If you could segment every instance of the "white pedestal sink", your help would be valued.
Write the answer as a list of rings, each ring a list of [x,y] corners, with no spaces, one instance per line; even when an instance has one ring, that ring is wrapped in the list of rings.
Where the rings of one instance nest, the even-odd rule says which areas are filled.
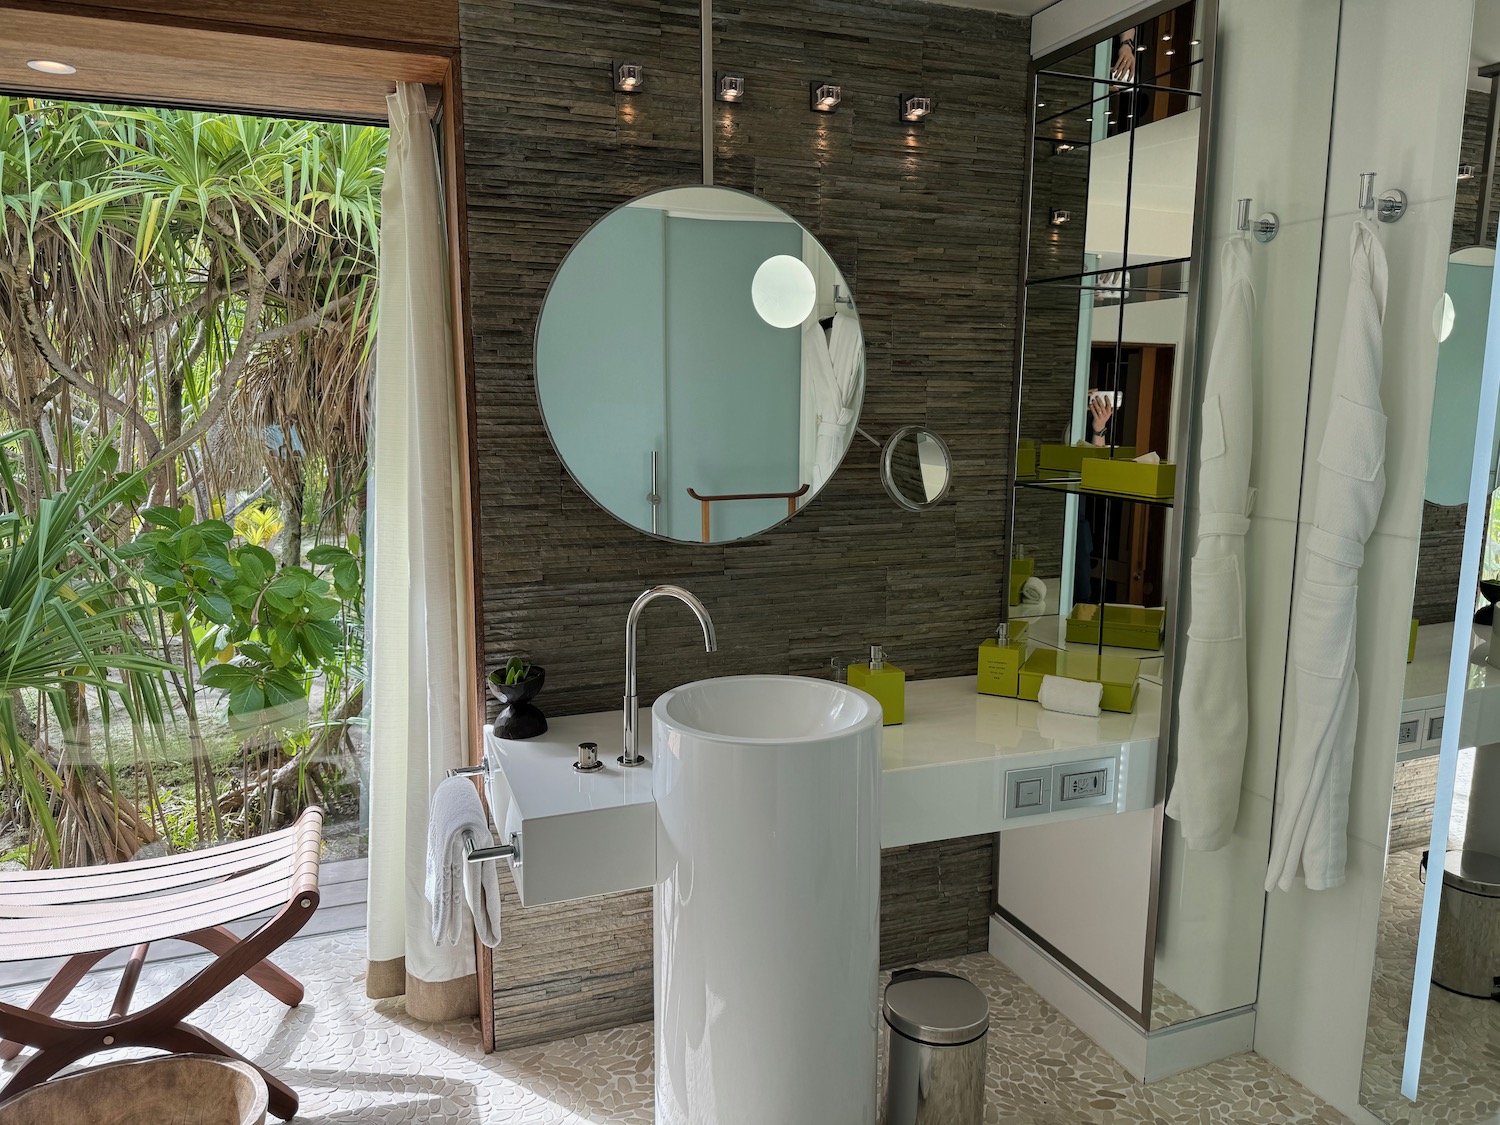
[[[653,767],[659,824],[655,913],[655,1019],[657,1125],[871,1125],[875,1122],[879,913],[880,707],[869,695],[833,682],[776,676],[744,676],[696,682],[663,695],[653,706]]]

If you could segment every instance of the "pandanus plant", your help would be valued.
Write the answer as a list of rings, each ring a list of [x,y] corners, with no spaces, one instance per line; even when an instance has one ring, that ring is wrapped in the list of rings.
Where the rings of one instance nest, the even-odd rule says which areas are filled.
[[[95,756],[88,726],[90,711],[98,715],[108,745],[110,724],[122,711],[138,744],[160,736],[166,712],[165,663],[150,654],[160,650],[150,606],[111,545],[115,527],[146,492],[142,474],[116,474],[118,456],[111,444],[102,445],[69,476],[65,487],[53,492],[48,481],[22,482],[11,450],[38,441],[32,432],[0,434],[0,627],[0,779],[20,790],[39,840],[33,840],[33,862],[74,863],[126,858],[155,835],[151,810],[140,811],[111,782],[108,766]],[[32,516],[22,504],[23,496],[43,494]],[[52,747],[47,735],[54,721],[63,744]]]

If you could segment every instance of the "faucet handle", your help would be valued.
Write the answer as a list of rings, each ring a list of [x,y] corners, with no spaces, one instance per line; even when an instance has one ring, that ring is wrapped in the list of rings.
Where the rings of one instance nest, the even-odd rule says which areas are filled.
[[[583,742],[578,744],[578,760],[572,765],[577,772],[593,772],[603,768],[603,764],[599,757],[597,743],[591,742]]]

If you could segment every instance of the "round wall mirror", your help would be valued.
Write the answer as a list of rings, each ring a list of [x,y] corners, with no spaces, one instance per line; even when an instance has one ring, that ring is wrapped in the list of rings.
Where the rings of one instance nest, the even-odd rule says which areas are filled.
[[[903,509],[921,511],[936,505],[944,499],[950,487],[952,478],[952,460],[948,446],[938,434],[916,426],[910,426],[897,431],[885,444],[882,461],[882,480],[889,494]]]
[[[608,213],[577,242],[559,269],[546,296],[536,334],[536,376],[540,407],[552,441],[569,472],[595,502],[632,527],[678,542],[722,543],[759,534],[798,513],[836,472],[855,432],[864,393],[864,345],[859,323],[844,277],[816,239],[784,211],[744,191],[694,185],[646,194]]]

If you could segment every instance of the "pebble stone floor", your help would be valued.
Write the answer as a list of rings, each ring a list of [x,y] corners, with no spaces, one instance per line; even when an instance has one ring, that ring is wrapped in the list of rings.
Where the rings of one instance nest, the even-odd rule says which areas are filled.
[[[363,992],[363,934],[356,931],[305,939],[286,946],[276,961],[307,984],[307,998],[299,1009],[288,1010],[242,980],[200,1012],[195,1021],[279,1075],[301,1093],[302,1111],[296,1121],[310,1125],[402,1125],[419,1122],[449,1125],[648,1125],[652,1120],[651,1024],[647,1023],[484,1056],[476,1019],[430,1026],[407,1018],[400,1000],[370,1002]],[[1347,1120],[1256,1055],[1244,1055],[1146,1087],[1132,1081],[1116,1063],[994,959],[982,953],[930,964],[966,975],[987,991],[993,1011],[989,1044],[987,1125],[1293,1125],[1347,1125]],[[106,1010],[115,986],[115,973],[91,975],[67,1003],[64,1016]],[[187,958],[147,968],[136,1004],[146,1003],[186,976],[202,959]],[[0,1000],[27,1004],[37,988],[0,990]],[[9,1076],[20,1063],[0,1066],[0,1076]]]
[[[1434,986],[1431,992],[1418,1099],[1415,1104],[1402,1097],[1399,1090],[1423,893],[1419,872],[1420,849],[1392,853],[1388,858],[1362,1076],[1361,1102],[1388,1125],[1500,1125],[1500,1002],[1457,995]]]

